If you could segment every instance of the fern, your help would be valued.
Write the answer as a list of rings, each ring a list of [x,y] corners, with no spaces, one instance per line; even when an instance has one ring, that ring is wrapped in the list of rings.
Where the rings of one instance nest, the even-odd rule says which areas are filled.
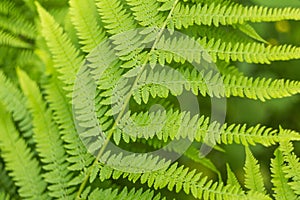
[[[226,122],[222,108],[226,107],[225,99],[235,97],[254,100],[268,109],[274,104],[283,113],[295,107],[300,89],[300,80],[293,80],[297,75],[283,77],[270,74],[262,75],[265,69],[257,68],[263,64],[278,66],[287,63],[294,65],[300,57],[300,50],[293,38],[284,38],[293,34],[280,33],[280,39],[275,46],[273,40],[263,35],[260,27],[252,24],[263,22],[275,22],[275,27],[292,24],[294,30],[300,18],[299,8],[293,7],[272,8],[239,1],[203,0],[73,0],[65,1],[51,0],[35,2],[31,1],[3,0],[0,5],[0,199],[205,199],[298,199],[300,195],[300,181],[298,149],[300,134],[296,123],[286,117],[284,128],[275,122],[277,115],[270,111],[268,120],[260,121],[264,116],[251,116],[251,122],[229,116]],[[273,100],[292,96],[291,101],[296,103],[283,105],[282,100]],[[191,105],[189,95],[193,96],[198,105]],[[246,117],[247,112],[236,109],[237,114]],[[245,155],[234,149],[245,148]],[[273,152],[274,157],[264,152],[261,160],[262,151]],[[265,171],[270,166],[271,176]],[[197,113],[201,103],[201,114]],[[228,109],[233,110],[231,101]],[[176,162],[173,157],[180,157]]]
[[[73,0],[75,1],[70,1],[70,5],[73,24],[75,25],[79,39],[81,39],[81,44],[83,45],[82,50],[89,53],[92,49],[96,48],[99,43],[104,39],[105,34],[102,29],[98,24],[97,21],[94,16],[96,15],[96,11],[95,5],[93,5],[92,1],[83,1]],[[93,11],[95,12],[91,12],[91,10]]]
[[[263,193],[265,193],[265,189],[263,180],[259,165],[257,162],[257,161],[253,156],[249,148],[246,148],[246,159],[244,168],[245,172],[245,187],[251,190]]]
[[[0,79],[1,91],[0,89],[1,102],[5,107],[5,109],[11,113],[12,113],[13,120],[18,122],[18,126],[20,130],[24,137],[29,138],[32,136],[32,129],[31,116],[28,110],[25,105],[26,103],[26,99],[12,82],[6,78],[2,71],[1,73],[0,71]]]
[[[230,74],[221,76],[213,71],[206,72],[203,70],[199,72],[195,69],[191,71],[187,70],[180,72],[173,70],[167,70],[163,69],[153,70],[149,69],[144,71],[139,80],[138,85],[133,94],[134,99],[140,104],[142,99],[144,103],[147,103],[150,95],[154,98],[157,96],[165,98],[167,97],[169,92],[175,96],[181,95],[184,89],[193,92],[196,96],[200,92],[203,96],[210,95],[208,96],[225,97],[236,96],[245,97],[253,99],[258,99],[262,101],[273,98],[279,98],[299,93],[299,82],[292,81],[281,79],[274,80],[270,79],[260,78],[253,79],[252,77],[247,77],[240,75],[235,76]]]
[[[78,56],[78,51],[73,45],[70,40],[64,32],[63,34],[63,29],[57,24],[51,15],[45,11],[42,7],[37,4],[37,7],[40,15],[42,27],[42,32],[45,38],[47,38],[47,43],[52,53],[54,64],[54,66],[61,75],[61,78],[70,90],[73,88],[71,87],[75,80],[77,70],[78,70],[82,63],[82,58]]]
[[[25,73],[19,70],[18,73],[21,86],[24,92],[28,99],[28,107],[31,109],[33,117],[34,134],[33,136],[35,141],[37,145],[37,150],[41,158],[42,162],[46,164],[43,168],[47,171],[44,175],[47,182],[51,184],[47,187],[51,191],[49,194],[50,196],[59,198],[70,199],[69,194],[73,192],[72,188],[68,189],[68,183],[70,180],[70,175],[67,169],[68,165],[65,161],[66,158],[62,142],[59,137],[58,132],[57,126],[53,122],[51,113],[46,109],[46,105],[43,103],[41,94],[39,92],[37,85],[35,85]]]
[[[206,25],[213,25],[217,26],[222,25],[243,24],[245,22],[260,22],[264,21],[267,22],[283,20],[299,20],[299,8],[270,8],[258,6],[249,6],[249,7],[238,4],[229,3],[219,4],[213,3],[209,5],[207,4],[201,4],[190,6],[179,3],[176,7],[173,14],[173,20],[176,28],[186,27],[195,23],[199,25],[203,24]]]
[[[190,113],[186,112],[179,113],[178,111],[171,111],[167,112],[145,113],[135,113],[131,115],[130,112],[126,113],[120,121],[118,125],[118,130],[115,134],[125,133],[123,137],[125,141],[129,141],[129,139],[135,140],[142,137],[146,139],[156,137],[161,140],[167,141],[168,138],[172,139],[188,138],[189,140],[204,141],[212,144],[221,143],[228,144],[237,143],[241,143],[244,145],[259,143],[268,146],[276,143],[285,138],[289,138],[293,140],[300,140],[299,133],[289,130],[285,130],[280,127],[278,130],[259,125],[253,126],[246,129],[246,124],[237,124],[227,125],[226,123],[222,125],[215,121],[210,123],[209,117],[200,116],[200,117],[196,115],[191,118]]]
[[[282,153],[278,148],[274,153],[275,154],[275,158],[273,159],[271,164],[272,166],[271,170],[273,174],[272,173],[273,178],[272,181],[274,186],[273,189],[275,194],[274,195],[275,198],[278,199],[296,199],[296,195],[293,192],[288,183],[288,179],[285,176],[285,174],[282,169],[284,163]]]
[[[31,199],[49,199],[47,194],[44,193],[46,184],[42,178],[41,174],[41,169],[37,160],[33,158],[33,154],[27,146],[25,141],[20,137],[17,131],[14,126],[13,122],[11,121],[9,113],[5,112],[4,109],[1,109],[1,120],[0,124],[2,132],[0,132],[1,136],[0,138],[1,154],[2,157],[5,161],[6,165],[6,169],[10,171],[10,175],[12,176],[15,183],[19,188],[18,191],[20,196],[24,198]]]

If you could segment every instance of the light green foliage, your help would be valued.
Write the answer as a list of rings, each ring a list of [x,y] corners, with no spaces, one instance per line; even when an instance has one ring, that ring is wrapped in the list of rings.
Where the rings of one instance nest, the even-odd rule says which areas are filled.
[[[6,169],[10,171],[9,175],[10,175],[15,182],[16,186],[19,186],[18,192],[20,196],[26,199],[48,199],[48,195],[43,193],[45,190],[46,184],[44,180],[42,180],[41,169],[38,162],[36,158],[33,157],[33,154],[27,146],[23,138],[20,138],[18,131],[15,128],[13,122],[10,117],[10,114],[3,109],[4,108],[2,105],[1,114],[1,119],[0,123],[1,129],[0,145],[1,149],[1,156],[5,162]]]
[[[272,71],[275,61],[290,64],[292,60],[300,59],[300,45],[277,41],[276,45],[262,35],[255,25],[268,22],[283,23],[289,20],[300,21],[300,9],[296,7],[268,7],[232,0],[74,0],[44,0],[36,1],[2,0],[0,7],[0,200],[19,199],[121,199],[164,199],[282,199],[291,200],[300,198],[300,163],[297,151],[300,139],[299,131],[278,126],[266,125],[259,121],[253,124],[246,122],[223,122],[205,112],[211,108],[206,99],[222,99],[236,97],[253,100],[266,105],[270,100],[300,95],[300,82],[284,75],[280,77],[257,75],[251,70],[243,72],[239,69],[240,63],[250,68],[263,64],[272,66],[266,70]],[[182,109],[179,99],[187,93],[194,95],[198,103],[204,99],[205,111],[197,114],[194,107],[190,110]],[[245,148],[245,153],[235,151],[236,163],[231,162],[226,153],[236,146]],[[264,161],[256,153],[257,148],[273,152],[275,144],[274,158],[266,156]],[[162,156],[171,153],[182,154],[181,158],[174,163]],[[184,153],[180,151],[185,146],[178,142],[183,141],[191,143]],[[125,151],[121,152],[109,148],[112,144]],[[223,115],[218,107],[215,113]],[[214,155],[204,156],[211,150]],[[152,154],[140,154],[152,151],[156,152]],[[186,98],[184,104],[190,104]],[[248,113],[238,113],[242,116]],[[173,142],[178,145],[170,146]]]

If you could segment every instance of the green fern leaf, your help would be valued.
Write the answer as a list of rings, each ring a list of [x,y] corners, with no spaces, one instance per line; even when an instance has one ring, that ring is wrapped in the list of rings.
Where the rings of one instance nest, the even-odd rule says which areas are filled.
[[[158,1],[154,0],[127,0],[128,4],[132,7],[130,9],[132,10],[136,20],[144,27],[161,27],[163,23],[165,20],[165,16],[160,12],[159,11],[160,5]]]
[[[69,187],[68,183],[70,180],[71,175],[67,169],[68,163],[65,162],[66,158],[65,151],[62,144],[57,126],[53,123],[52,119],[52,115],[50,111],[46,109],[46,105],[43,100],[37,85],[22,71],[18,70],[17,72],[22,89],[28,99],[28,106],[32,112],[33,119],[34,133],[33,137],[36,143],[38,153],[42,159],[42,162],[46,164],[43,167],[46,171],[44,175],[46,181],[51,184],[47,187],[50,191],[50,196],[58,198],[71,199],[70,194],[75,190]],[[59,179],[56,177],[60,177]]]
[[[271,167],[272,177],[271,181],[272,181],[274,187],[272,188],[274,192],[274,195],[275,199],[281,200],[282,199],[289,200],[296,199],[296,196],[288,183],[288,179],[285,177],[286,175],[284,171],[283,172],[284,165],[284,161],[282,153],[279,149],[276,149],[274,153],[275,157],[275,158],[271,160]]]
[[[32,119],[28,109],[26,107],[26,100],[24,96],[10,80],[6,78],[4,74],[0,70],[0,99],[1,103],[5,106],[6,110],[12,113],[12,118],[13,116],[14,121],[16,121],[19,129],[24,137],[28,139],[32,136]]]
[[[173,37],[172,39],[163,37],[159,40],[156,53],[157,54],[159,63],[163,66],[166,60],[168,64],[172,62],[170,61],[182,62],[182,63],[186,60],[191,63],[193,62],[200,63],[201,59],[203,59],[209,62],[213,61],[215,62],[219,59],[227,62],[231,61],[235,61],[251,63],[266,63],[270,65],[271,61],[284,60],[299,59],[299,47],[294,46],[290,45],[286,45],[270,46],[272,45],[265,46],[265,44],[252,42],[248,43],[237,42],[237,43],[228,42],[224,42],[220,39],[213,38],[208,40],[207,37],[200,38],[195,41],[195,40],[186,36],[181,36],[177,37]],[[209,54],[211,57],[210,59]]]
[[[33,154],[27,146],[25,141],[19,135],[17,131],[14,126],[13,122],[11,121],[10,117],[1,104],[0,115],[0,125],[1,129],[0,134],[0,141],[1,157],[4,159],[6,168],[10,172],[9,175],[14,179],[15,183],[19,188],[18,191],[20,196],[26,199],[34,199],[38,200],[43,199],[49,199],[49,197],[44,193],[46,188],[46,183],[43,181],[40,173],[41,169],[37,160],[35,159]]]
[[[244,168],[245,172],[245,187],[250,190],[259,192],[263,193],[267,192],[265,190],[264,183],[262,175],[260,171],[260,167],[257,161],[252,154],[249,148],[247,147],[245,147],[246,155],[246,159]]]
[[[297,157],[293,151],[294,150],[293,145],[292,143],[287,140],[281,140],[280,143],[280,149],[283,155],[284,160],[286,163],[286,165],[284,165],[283,170],[286,174],[285,177],[290,179],[293,180],[288,183],[293,190],[296,195],[300,195],[300,175],[299,171],[300,165],[300,161],[299,157]]]
[[[198,4],[191,6],[180,3],[176,6],[174,11],[173,16],[174,23],[176,28],[180,29],[182,26],[186,27],[195,24],[202,25],[214,25],[216,26],[223,25],[242,24],[246,22],[268,22],[284,20],[299,20],[299,8],[273,8],[253,6],[244,6],[240,4],[235,4],[231,3],[216,4],[218,3],[204,4]]]
[[[114,0],[110,1],[106,0],[101,0],[103,1],[97,1],[97,3],[96,4],[99,10],[102,20],[106,25],[104,26],[107,30],[108,33],[112,34],[116,34],[125,32],[132,29],[136,28],[133,18],[127,11],[128,10],[124,9],[122,4],[120,1]]]
[[[208,95],[212,97],[226,97],[235,96],[244,97],[252,99],[258,99],[262,101],[273,98],[280,98],[294,95],[300,93],[300,82],[281,79],[274,79],[276,80],[261,78],[257,78],[255,79],[241,75],[236,76],[230,74],[221,76],[213,71],[209,71],[203,70],[199,72],[195,69],[191,70],[181,70],[159,69],[157,68],[154,70],[145,69],[138,81],[136,89],[134,89],[133,96],[136,102],[140,104],[142,99],[144,103],[147,103],[150,95],[154,98],[157,97],[164,98],[168,97],[169,92],[175,96],[181,95],[184,89],[191,91],[196,95],[200,93],[204,96]],[[117,90],[121,92],[121,89]]]
[[[187,138],[191,141],[205,142],[213,145],[217,143],[230,144],[234,143],[246,145],[253,145],[259,143],[265,146],[269,146],[277,143],[282,140],[286,140],[293,141],[291,140],[299,141],[300,139],[299,133],[293,131],[280,128],[278,130],[259,125],[253,126],[246,129],[246,124],[233,124],[229,125],[225,123],[222,125],[216,122],[209,123],[209,118],[203,116],[199,117],[198,115],[191,117],[189,112],[180,112],[170,110],[170,111],[143,113],[144,112],[131,114],[127,112],[117,125],[117,132],[124,134],[134,141],[138,138],[144,138],[146,139],[156,137],[161,140],[168,141],[169,137],[171,140],[183,138]]]
[[[101,41],[105,38],[105,34],[102,29],[98,24],[96,20],[96,10],[95,6],[92,1],[88,0],[89,1],[77,0],[71,0],[70,3],[70,13],[72,17],[72,21],[75,26],[77,33],[78,36],[81,41],[79,42],[83,45],[82,48],[83,51],[88,53],[101,43]]]
[[[236,198],[243,199],[253,198],[262,199],[270,199],[269,197],[264,195],[260,193],[252,193],[246,196],[242,191],[235,187],[230,185],[224,186],[223,183],[219,183],[207,180],[207,177],[201,177],[203,173],[196,173],[196,170],[189,171],[189,169],[182,166],[178,167],[178,163],[176,163],[167,168],[163,168],[159,170],[151,172],[147,172],[142,174],[136,173],[133,174],[129,173],[122,173],[121,171],[111,170],[110,168],[110,174],[109,172],[108,177],[112,176],[115,180],[123,174],[123,178],[126,178],[131,181],[136,182],[139,178],[142,184],[147,183],[148,187],[152,187],[155,189],[168,188],[168,190],[178,192],[182,190],[187,194],[192,194],[195,198],[208,200],[206,199],[238,199]],[[108,168],[106,165],[104,168]],[[103,172],[100,170],[100,174]]]
[[[72,90],[72,87],[68,87],[73,85],[75,81],[77,71],[82,64],[82,57],[80,57],[78,51],[73,45],[70,40],[64,32],[63,34],[63,29],[55,22],[54,18],[37,3],[36,3],[41,22],[42,28],[42,33],[47,42],[47,44],[51,52],[54,62],[54,66],[61,75],[60,78],[67,86],[65,89]]]
[[[31,45],[30,44],[25,42],[26,41],[23,41],[18,37],[14,35],[8,33],[1,30],[0,31],[0,45],[6,45],[19,48],[31,48]]]
[[[72,110],[69,100],[66,96],[66,92],[63,90],[64,84],[55,77],[52,77],[49,81],[47,85],[45,86],[46,98],[49,103],[50,108],[54,114],[53,118],[59,126],[59,130],[62,136],[62,140],[65,142],[64,146],[69,156],[67,159],[71,165],[67,168],[73,171],[76,170],[82,170],[92,162],[93,158],[86,150],[86,149],[79,137],[73,121]]]
[[[235,175],[230,168],[229,164],[227,162],[226,166],[227,172],[227,185],[232,185],[237,187],[241,189],[241,186],[237,179]]]

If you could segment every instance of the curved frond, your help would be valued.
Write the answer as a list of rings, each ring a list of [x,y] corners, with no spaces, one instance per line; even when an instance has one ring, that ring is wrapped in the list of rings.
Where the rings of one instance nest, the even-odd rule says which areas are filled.
[[[35,159],[33,154],[27,146],[25,141],[20,137],[11,120],[10,116],[1,105],[0,114],[0,142],[1,156],[4,160],[6,169],[11,172],[9,174],[13,179],[15,183],[19,188],[18,191],[20,196],[24,198],[40,200],[45,199],[49,199],[48,194],[44,193],[46,188],[46,183],[42,179],[41,173],[41,169],[37,160]]]

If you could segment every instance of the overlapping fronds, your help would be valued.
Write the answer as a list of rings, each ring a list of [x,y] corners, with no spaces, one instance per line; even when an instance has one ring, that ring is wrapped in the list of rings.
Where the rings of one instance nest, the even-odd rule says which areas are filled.
[[[9,174],[13,179],[15,183],[18,187],[18,192],[21,197],[29,199],[49,199],[47,194],[44,192],[46,188],[46,183],[42,180],[41,169],[38,162],[34,156],[34,155],[27,146],[26,142],[19,135],[18,131],[16,130],[9,114],[4,110],[2,104],[1,106],[0,125],[1,129],[0,134],[1,135],[0,140],[1,157],[3,158],[5,162],[6,170],[10,171]]]
[[[62,136],[62,140],[65,142],[64,146],[66,151],[69,155],[67,159],[70,164],[67,169],[74,170],[81,170],[90,164],[93,158],[87,151],[79,137],[73,119],[72,112],[72,108],[67,97],[66,98],[66,93],[63,89],[64,84],[55,77],[52,77],[49,81],[45,86],[46,98],[49,103],[51,109],[53,113],[53,118],[59,126],[59,130]]]
[[[0,92],[1,104],[5,106],[5,109],[11,113],[14,120],[15,121],[16,121],[21,132],[24,137],[29,138],[32,136],[32,121],[29,111],[25,105],[26,105],[26,100],[24,96],[18,89],[10,80],[6,78],[3,72],[0,72]]]
[[[300,20],[300,8],[275,8],[240,4],[233,1],[211,0],[62,0],[20,1],[4,0],[0,2],[0,68],[0,116],[0,187],[0,199],[146,199],[164,199],[169,198],[222,199],[284,199],[298,199],[300,194],[300,162],[293,147],[300,139],[300,134],[295,130],[269,127],[258,122],[251,125],[247,122],[235,123],[226,123],[222,109],[212,103],[230,97],[238,97],[264,101],[272,99],[294,96],[300,93],[300,82],[285,78],[275,79],[247,76],[248,71],[239,71],[240,62],[255,64],[270,64],[274,61],[285,61],[300,58],[300,47],[293,45],[269,42],[268,38],[263,38],[252,24],[258,22],[279,22],[283,20]],[[280,145],[274,152],[275,158],[271,159],[271,178],[267,177],[263,163],[252,152],[252,145],[261,148]],[[230,151],[231,144],[245,147],[245,155],[237,156],[237,162],[245,157],[244,171],[236,168],[225,155],[219,160],[218,154],[223,155]],[[197,103],[205,103],[202,115],[195,113],[198,108],[185,99],[187,93],[191,93]],[[178,163],[168,156],[182,156]],[[211,116],[207,113],[211,97]],[[227,176],[221,168],[226,162]],[[211,150],[216,154],[203,157]],[[17,77],[13,68],[17,68]],[[237,62],[236,67],[230,62]]]
[[[73,85],[75,80],[76,74],[83,61],[82,57],[79,56],[79,52],[74,46],[68,36],[64,33],[62,28],[57,24],[52,16],[37,3],[37,6],[41,21],[42,28],[41,31],[43,35],[46,40],[51,53],[53,58],[54,66],[60,74],[61,80],[68,86],[68,90],[72,90],[71,86]]]
[[[172,141],[174,139],[187,138],[193,141],[202,141],[212,144],[221,143],[226,144],[230,144],[234,143],[246,145],[254,145],[257,143],[267,146],[275,144],[284,139],[300,141],[300,136],[297,132],[280,128],[278,129],[274,129],[259,125],[249,127],[245,124],[221,124],[217,122],[210,122],[209,118],[207,117],[195,115],[191,117],[189,112],[182,112],[169,110],[171,111],[160,111],[148,113],[149,112],[133,113],[127,112],[118,124],[118,130],[115,134],[119,134],[123,133],[122,138],[129,143],[130,139],[134,141],[138,138],[144,138],[146,139],[156,137],[161,140],[168,141],[169,137]]]
[[[8,33],[1,30],[0,31],[0,45],[8,45],[13,47],[22,48],[30,48],[31,46],[31,45],[24,41],[23,41],[18,37]]]
[[[286,163],[282,169],[285,174],[286,174],[285,177],[290,179],[292,180],[288,183],[293,190],[295,194],[299,196],[300,194],[300,177],[299,170],[298,170],[300,166],[300,160],[298,156],[293,152],[294,148],[292,143],[290,141],[286,140],[281,140],[279,149],[281,150],[283,157],[285,163],[286,161]]]
[[[51,111],[47,109],[37,85],[22,71],[18,70],[19,79],[22,89],[26,96],[28,100],[27,104],[32,113],[33,119],[34,133],[33,137],[36,144],[37,150],[42,161],[46,165],[42,167],[46,170],[44,175],[45,179],[49,184],[48,188],[50,191],[50,196],[58,198],[71,199],[70,193],[74,191],[72,188],[69,188],[69,183],[71,176],[70,172],[67,170],[68,164],[66,161],[66,157],[64,148],[62,144],[59,133],[57,125],[52,121],[52,115]]]
[[[178,192],[182,190],[187,194],[192,194],[195,198],[200,199],[210,199],[214,198],[229,199],[244,199],[253,198],[266,199],[270,199],[269,197],[260,193],[252,193],[246,194],[238,188],[234,186],[228,185],[225,186],[222,182],[214,182],[195,170],[188,170],[190,169],[183,166],[178,166],[178,163],[173,163],[170,167],[166,167],[159,170],[143,173],[125,173],[111,168],[107,166],[103,166],[100,172],[100,178],[102,177],[118,179],[120,177],[126,178],[131,181],[136,182],[139,178],[141,183],[147,183],[148,187],[152,187],[155,189],[167,188],[168,190]]]
[[[96,47],[104,39],[105,35],[105,34],[102,29],[97,22],[96,14],[96,8],[92,1],[90,0],[86,1],[78,0],[71,0],[70,3],[70,11],[72,18],[71,18],[75,27],[77,31],[78,38],[82,41],[79,42],[83,45],[82,48],[83,51],[88,53]]]
[[[285,172],[283,171],[284,165],[284,161],[282,153],[279,149],[276,149],[274,153],[275,157],[275,158],[271,160],[271,167],[273,188],[274,193],[274,197],[277,199],[285,199],[287,200],[292,199],[296,199],[296,196],[288,183],[289,182]]]

